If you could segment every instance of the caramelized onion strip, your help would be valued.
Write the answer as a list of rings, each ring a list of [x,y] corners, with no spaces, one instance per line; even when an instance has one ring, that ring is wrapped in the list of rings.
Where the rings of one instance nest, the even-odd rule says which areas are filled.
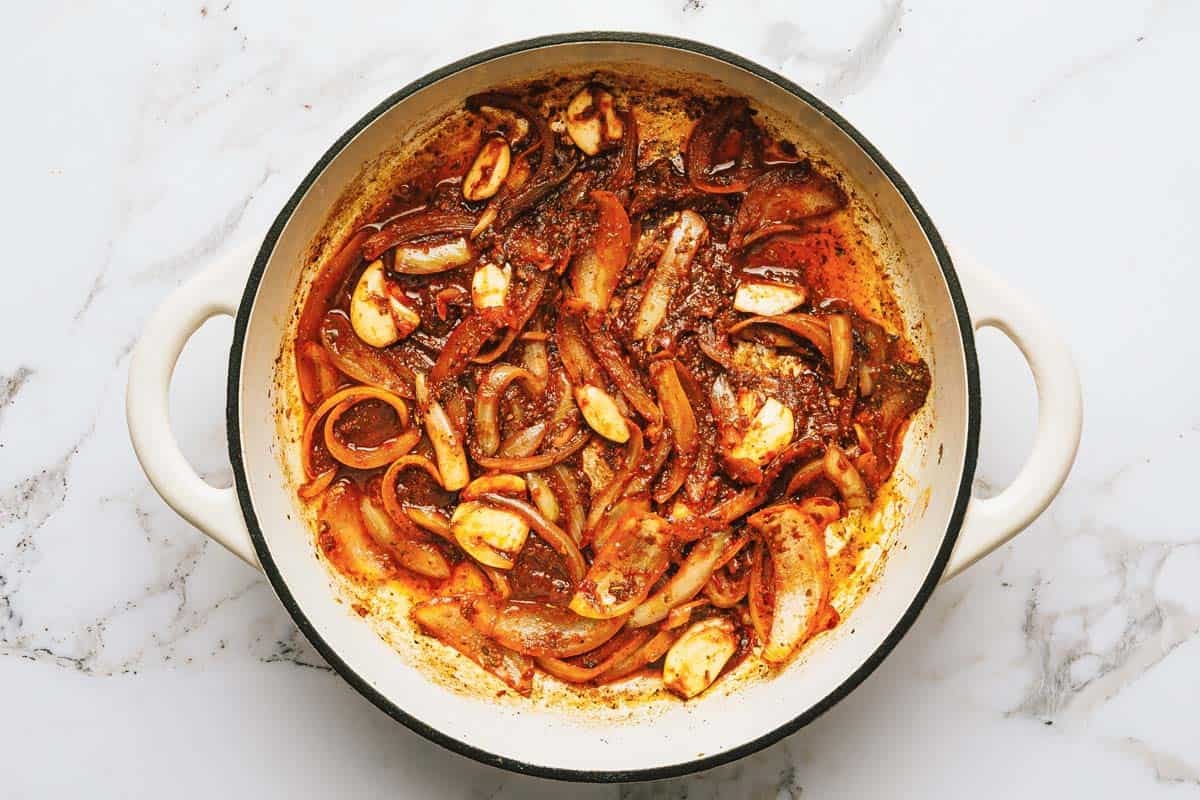
[[[536,377],[526,369],[508,364],[502,364],[488,370],[481,382],[476,394],[475,411],[475,427],[476,441],[479,451],[485,455],[494,455],[500,446],[500,435],[498,415],[499,401],[509,385],[518,380],[532,396],[538,396],[542,388]]]
[[[572,580],[577,583],[583,578],[587,570],[586,562],[575,540],[560,527],[546,518],[540,511],[524,501],[497,494],[488,493],[481,496],[482,500],[493,506],[509,510],[524,518],[533,530],[561,556]]]
[[[473,460],[486,469],[494,469],[509,472],[521,472],[544,469],[568,458],[584,446],[590,437],[590,433],[585,430],[578,430],[575,435],[560,447],[544,453],[519,457],[506,457],[500,456],[492,457],[478,456]]]

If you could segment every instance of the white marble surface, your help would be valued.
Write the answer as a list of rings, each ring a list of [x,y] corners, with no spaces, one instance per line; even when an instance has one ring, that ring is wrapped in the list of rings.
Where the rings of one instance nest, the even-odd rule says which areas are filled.
[[[197,0],[154,9],[147,4],[22,3],[6,8],[0,69],[4,76],[7,250],[0,286],[0,796],[181,796],[785,798],[1085,796],[1155,798],[1200,796],[1200,526],[1188,511],[1200,445],[1197,222],[1200,217],[1200,118],[1194,101],[1200,5],[1186,2],[1064,3],[858,0],[848,3],[639,0],[551,10],[524,3],[330,4]],[[130,451],[122,415],[128,350],[148,313],[169,291],[239,239],[258,238],[313,161],[351,123],[395,88],[450,60],[507,40],[577,28],[640,29],[692,37],[734,50],[794,78],[834,105],[881,148],[916,189],[943,232],[1053,310],[1075,349],[1085,384],[1086,424],[1078,465],[1057,503],[1022,536],[938,592],[906,639],[865,685],[806,730],[748,760],[688,779],[625,787],[575,787],[510,775],[442,751],[386,718],[333,675],[302,639],[262,578],[174,516],[147,485]],[[208,324],[185,351],[172,397],[176,428],[191,459],[216,483],[230,482],[222,419],[229,320]],[[998,336],[984,336],[983,491],[1013,476],[1031,437],[1034,399],[1024,365]]]

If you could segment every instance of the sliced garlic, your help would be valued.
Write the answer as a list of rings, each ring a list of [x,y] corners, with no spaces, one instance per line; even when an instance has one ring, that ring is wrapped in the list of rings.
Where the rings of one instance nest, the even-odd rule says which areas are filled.
[[[741,441],[732,451],[731,457],[735,459],[747,460],[761,466],[771,460],[791,442],[794,434],[794,418],[791,410],[773,398],[768,398],[752,421]]]
[[[421,275],[442,272],[468,263],[473,256],[467,238],[460,237],[447,242],[436,244],[414,244],[398,246],[395,250],[394,270],[399,273]]]
[[[472,281],[472,304],[478,309],[503,307],[505,303],[511,279],[512,270],[510,265],[506,265],[503,269],[493,264],[483,264],[476,269]]]
[[[694,624],[674,643],[666,655],[663,666],[663,681],[668,689],[686,699],[691,698],[701,693],[711,685],[737,649],[737,637],[733,623],[725,617],[711,617]]]
[[[771,316],[788,313],[804,303],[806,296],[805,288],[787,286],[771,283],[741,282],[736,291],[733,305],[735,310],[760,316]]]
[[[577,388],[574,393],[577,404],[585,420],[594,431],[609,440],[618,443],[625,443],[630,438],[630,430],[615,401],[606,391],[589,384]]]
[[[529,532],[529,527],[525,520],[517,514],[476,501],[469,501],[458,504],[451,518],[451,532],[460,546],[479,563],[501,569],[512,569],[516,555],[524,545]]]
[[[527,483],[521,476],[505,473],[497,473],[482,476],[471,481],[460,493],[460,500],[474,500],[487,493],[520,497],[525,495],[527,490]]]
[[[566,126],[568,134],[579,149],[589,156],[596,155],[607,145],[619,141],[623,135],[623,124],[616,111],[614,98],[608,91],[600,87],[588,86],[576,93],[568,105],[566,113]]]
[[[352,327],[358,337],[367,344],[379,348],[390,346],[416,329],[420,323],[420,316],[389,291],[382,261],[376,260],[365,269],[355,287],[350,304],[350,318]]]
[[[470,201],[479,201],[493,197],[503,184],[508,174],[511,163],[511,150],[507,141],[499,136],[492,136],[483,145],[463,180],[462,187],[464,198]]]

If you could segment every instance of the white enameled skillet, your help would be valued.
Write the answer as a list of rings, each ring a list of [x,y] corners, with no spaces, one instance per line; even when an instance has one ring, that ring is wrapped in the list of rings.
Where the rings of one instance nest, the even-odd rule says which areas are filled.
[[[265,574],[299,627],[334,668],[368,699],[409,728],[459,753],[507,769],[561,779],[599,781],[656,779],[708,768],[753,752],[802,727],[857,686],[895,646],[937,586],[1023,529],[1051,502],[1073,462],[1081,427],[1080,389],[1069,351],[1041,312],[983,268],[949,251],[906,183],[875,148],[838,114],[792,82],[738,56],[693,42],[637,33],[582,33],[529,40],[484,52],[427,75],[388,98],[333,144],[298,187],[261,243],[250,243],[182,285],[151,318],[132,358],[127,403],[130,433],[141,464],[158,493],[183,517]],[[790,120],[831,157],[886,226],[901,260],[897,293],[908,314],[919,316],[933,384],[918,443],[908,442],[901,464],[911,497],[880,575],[853,614],[853,623],[823,637],[777,677],[699,701],[639,712],[607,730],[575,715],[529,705],[494,703],[447,689],[401,657],[335,595],[281,468],[274,402],[269,397],[309,248],[344,192],[403,132],[437,116],[472,93],[543,75],[607,67],[703,76]],[[218,490],[205,483],[186,462],[169,427],[167,398],[174,365],[187,339],[206,319],[229,314],[236,320],[228,377],[228,443],[236,487]],[[995,498],[971,498],[980,423],[980,388],[972,331],[985,326],[996,327],[1015,342],[1030,366],[1038,391],[1038,424],[1031,454],[1015,481]]]

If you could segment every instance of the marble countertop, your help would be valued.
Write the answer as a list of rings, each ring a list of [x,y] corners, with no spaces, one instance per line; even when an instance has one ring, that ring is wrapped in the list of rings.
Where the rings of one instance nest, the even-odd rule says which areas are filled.
[[[329,3],[198,0],[155,9],[146,4],[25,3],[8,9],[0,58],[10,114],[0,133],[8,156],[9,259],[0,273],[0,612],[0,795],[117,797],[304,796],[439,798],[786,798],[1082,796],[1160,798],[1200,795],[1200,524],[1177,510],[1196,487],[1200,341],[1193,328],[1200,275],[1194,236],[1200,216],[1200,115],[1184,89],[1199,70],[1200,5],[1162,0],[1118,4],[864,0],[841,4],[764,0],[611,0],[585,14],[570,3],[550,11],[529,3]],[[516,776],[452,755],[394,723],[338,679],[301,637],[263,578],[175,516],[148,486],[131,452],[122,412],[129,351],[146,317],[169,291],[238,241],[259,237],[317,156],[351,123],[397,87],[451,60],[505,41],[578,28],[647,30],[695,38],[741,53],[804,84],[860,127],[913,185],[943,233],[1051,310],[1074,347],[1085,386],[1086,428],[1077,465],[1059,499],[1026,533],[938,591],[903,643],[857,691],[803,731],[751,758],[692,778],[624,787],[575,787]],[[189,458],[215,484],[231,482],[222,421],[230,320],[209,322],[184,352],[171,398],[176,429]],[[1032,437],[1035,398],[1025,365],[999,334],[980,337],[985,405],[978,491],[1000,487],[1016,473]]]

